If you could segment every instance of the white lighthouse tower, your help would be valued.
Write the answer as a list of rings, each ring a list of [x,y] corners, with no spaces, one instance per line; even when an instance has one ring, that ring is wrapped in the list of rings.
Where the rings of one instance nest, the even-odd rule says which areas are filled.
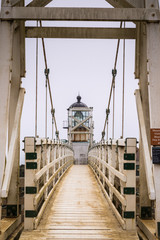
[[[89,107],[85,104],[81,102],[81,97],[79,94],[77,97],[77,102],[73,103],[68,109],[68,141],[69,143],[72,147],[74,151],[75,156],[75,164],[87,164],[87,155],[89,146],[91,146],[93,142],[93,119],[92,115],[93,109],[92,107]]]

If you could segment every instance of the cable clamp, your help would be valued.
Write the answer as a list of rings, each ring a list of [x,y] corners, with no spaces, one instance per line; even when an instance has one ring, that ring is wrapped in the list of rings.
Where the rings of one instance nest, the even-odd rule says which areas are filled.
[[[116,77],[117,73],[117,70],[116,69],[112,69],[112,73],[113,77]]]
[[[48,70],[46,67],[44,71],[46,78],[48,78],[49,72],[50,71],[48,67]]]

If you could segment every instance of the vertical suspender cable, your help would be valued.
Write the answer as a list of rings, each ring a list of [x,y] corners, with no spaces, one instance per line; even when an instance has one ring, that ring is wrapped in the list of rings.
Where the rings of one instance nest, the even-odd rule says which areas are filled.
[[[46,78],[46,82],[45,86],[46,92],[46,100],[45,113],[45,138],[47,138],[47,76]]]
[[[112,126],[112,139],[114,139],[114,129],[115,115],[115,81],[114,79],[113,88],[113,113]]]
[[[52,115],[52,140],[54,137],[54,120]]]
[[[37,105],[38,91],[38,38],[36,38],[36,97],[35,102],[36,100],[35,107],[35,137],[37,137]],[[37,22],[37,28],[38,26],[38,20]]]
[[[123,41],[123,79],[122,94],[122,136],[121,136],[123,139],[124,135],[124,95],[125,81],[125,38]],[[125,27],[125,21],[124,23],[124,29]]]

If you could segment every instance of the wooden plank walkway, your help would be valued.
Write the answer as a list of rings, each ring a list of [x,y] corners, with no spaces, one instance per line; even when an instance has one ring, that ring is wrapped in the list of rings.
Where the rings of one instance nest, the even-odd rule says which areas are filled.
[[[117,221],[108,204],[102,193],[100,188],[90,168],[86,165],[73,165],[70,169],[66,174],[60,183],[48,205],[44,215],[37,230],[31,231],[24,231],[21,236],[20,240],[33,239],[67,239],[71,240],[75,239],[77,240],[81,239],[96,240],[100,239],[113,240],[113,239],[118,240],[118,239],[129,240],[138,239],[138,238],[135,232],[124,231],[121,227]]]

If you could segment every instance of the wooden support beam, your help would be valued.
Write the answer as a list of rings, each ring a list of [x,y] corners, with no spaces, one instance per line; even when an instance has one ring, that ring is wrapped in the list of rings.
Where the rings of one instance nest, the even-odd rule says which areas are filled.
[[[5,159],[7,144],[7,139],[8,121],[9,107],[10,95],[11,81],[12,61],[12,31],[12,25],[8,22],[4,22],[0,21],[0,33],[1,31],[0,38],[0,53],[1,51],[0,58],[0,67],[1,71],[0,76],[0,124],[0,174],[0,205],[1,203],[1,190],[3,178],[4,177]],[[0,219],[1,217],[1,206],[0,208]]]
[[[153,177],[152,167],[152,163],[150,154],[148,142],[146,129],[145,124],[144,116],[143,112],[142,103],[140,95],[140,91],[138,90],[136,90],[135,93],[136,99],[137,111],[138,115],[139,123],[142,139],[142,144],[144,156],[145,169],[146,175],[147,184],[149,196],[150,201],[151,200],[155,200],[156,198],[155,187]]]
[[[79,122],[76,126],[71,129],[71,131],[73,131],[79,127],[81,125],[83,125],[83,123],[84,123],[92,117],[90,116],[88,116],[88,117],[83,120],[84,121]],[[88,127],[84,125],[85,128],[88,130],[90,129]]]
[[[44,28],[36,27],[26,27],[25,30],[25,36],[28,38],[71,38],[100,39],[135,39],[136,37],[136,29],[134,28],[128,28],[124,29],[116,28],[94,28],[70,27],[42,27]]]
[[[44,7],[52,1],[53,0],[33,0],[26,6],[29,7]]]
[[[17,145],[16,145],[19,132],[19,122],[20,122],[23,105],[24,95],[25,90],[22,88],[20,91],[17,105],[16,109],[15,116],[12,133],[11,136],[9,149],[7,162],[5,170],[3,185],[2,190],[2,197],[5,198],[8,196],[10,182],[12,174],[12,170],[14,162],[14,159],[16,151]]]
[[[1,12],[0,19],[5,20],[39,20],[72,21],[144,21],[155,22],[160,21],[160,13],[158,9],[133,8],[52,8],[30,7],[3,7]]]
[[[141,8],[139,7],[144,7],[144,1],[142,0],[117,0],[119,1],[115,0],[105,0],[114,7],[117,8],[123,8],[121,7],[125,8],[129,8],[136,7]]]
[[[147,57],[148,63],[147,61],[148,69],[148,80],[149,84],[148,88],[149,92],[150,114],[150,124],[151,130],[155,128],[160,129],[160,110],[159,106],[160,98],[160,84],[159,80],[160,72],[159,64],[160,60],[160,25],[159,23],[155,24],[151,23],[147,25]],[[160,192],[159,188],[160,176],[160,165],[158,164],[153,164],[154,181],[155,185],[156,196],[155,207],[156,232],[156,237],[160,239]]]

